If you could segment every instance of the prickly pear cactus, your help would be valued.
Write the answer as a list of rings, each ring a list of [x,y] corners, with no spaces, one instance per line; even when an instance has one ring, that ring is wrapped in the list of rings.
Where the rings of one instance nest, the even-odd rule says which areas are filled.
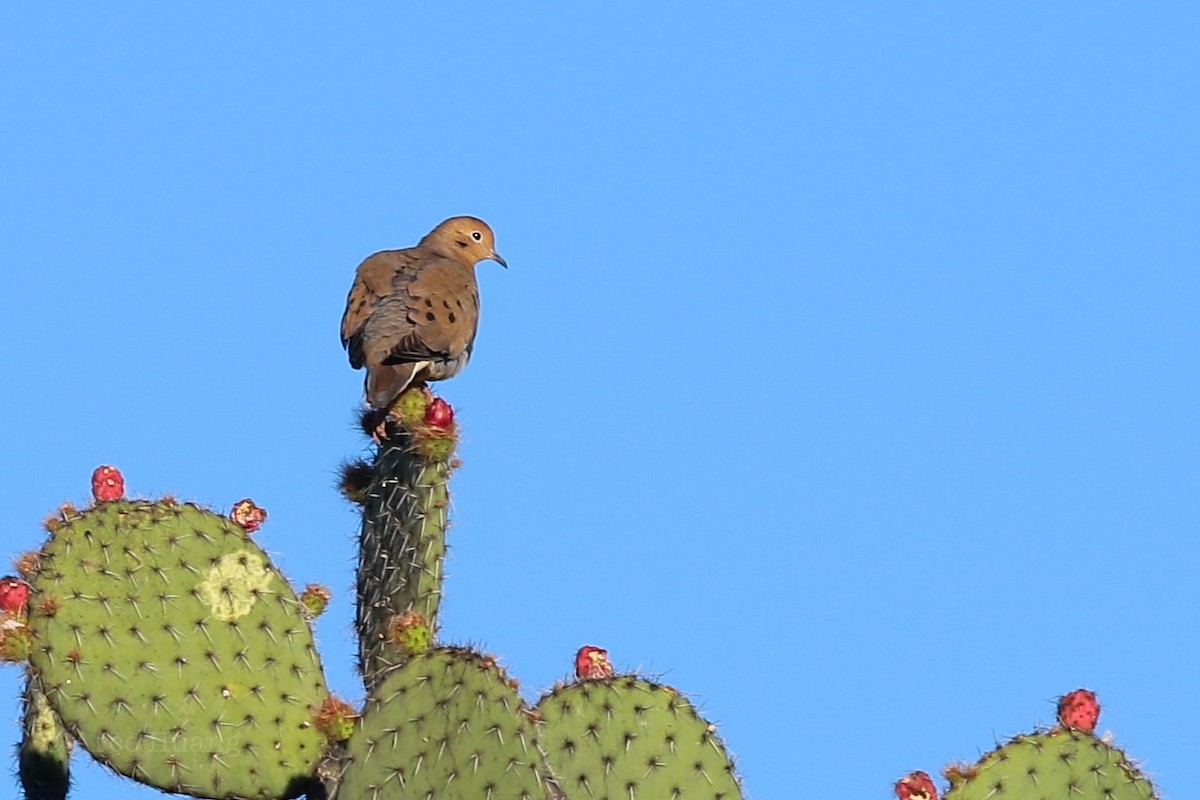
[[[414,656],[387,674],[368,703],[358,726],[346,743],[344,759],[333,800],[421,800],[462,798],[504,800],[546,800],[557,796],[537,743],[534,725],[513,684],[491,658],[463,648],[436,648]]]
[[[1158,800],[1153,786],[1106,736],[1098,739],[1094,733],[1101,709],[1096,693],[1081,688],[1060,696],[1057,707],[1058,725],[1047,731],[1019,735],[985,755],[974,765],[952,764],[942,772],[951,784],[944,800],[1063,800]],[[938,800],[937,790],[926,772],[916,771],[895,783],[895,792],[899,800]]]
[[[23,737],[18,750],[18,766],[20,781],[27,800],[63,800],[67,795],[69,784],[69,761],[72,743],[57,715],[49,705],[36,675],[30,674],[27,678],[26,689],[24,694]]]
[[[952,785],[945,800],[1111,800],[1150,800],[1157,797],[1153,787],[1128,760],[1122,751],[1089,733],[1079,730],[1057,728],[1048,732],[1020,735],[986,755],[974,766],[948,769],[946,773]]]
[[[356,626],[359,634],[360,666],[368,692],[374,689],[381,674],[404,661],[410,654],[391,636],[396,618],[410,611],[420,615],[435,635],[442,590],[449,500],[448,481],[452,468],[456,434],[451,407],[440,399],[431,399],[424,387],[407,390],[399,399],[393,413],[380,428],[382,434],[373,466],[348,468],[343,483],[345,493],[363,504],[357,579],[358,596]],[[356,481],[367,483],[351,489]]]
[[[92,755],[121,774],[168,791],[214,798],[289,798],[308,789],[324,740],[312,723],[314,711],[328,694],[312,635],[294,592],[242,525],[198,507],[166,500],[157,502],[112,500],[80,512],[65,506],[38,558],[30,606],[31,663],[51,705],[69,731]],[[119,497],[118,489],[101,487],[96,497]]]
[[[562,789],[570,800],[605,798],[627,800],[733,800],[742,796],[733,763],[713,725],[701,718],[692,704],[674,689],[631,675],[582,680],[555,688],[538,702],[541,742]]]
[[[367,703],[362,711],[328,694],[308,624],[329,602],[330,591],[314,583],[299,597],[249,537],[267,517],[250,499],[236,502],[227,518],[190,504],[125,500],[124,478],[114,467],[98,467],[92,478],[94,505],[80,512],[68,504],[45,525],[52,535],[40,551],[20,558],[23,578],[0,578],[0,661],[29,662],[30,686],[20,764],[27,800],[64,800],[68,786],[67,761],[72,740],[120,774],[169,792],[226,800],[287,800],[307,792],[310,798],[389,800],[569,800],[538,738],[543,726],[572,797],[738,800],[741,796],[733,765],[711,726],[675,690],[633,677],[615,678],[605,650],[588,645],[576,654],[577,675],[587,682],[555,688],[536,711],[527,707],[495,659],[463,648],[437,647],[437,618],[442,591],[449,498],[457,434],[451,407],[422,387],[407,391],[387,414],[363,418],[378,446],[373,463],[359,462],[343,469],[343,492],[362,508],[356,620]]]

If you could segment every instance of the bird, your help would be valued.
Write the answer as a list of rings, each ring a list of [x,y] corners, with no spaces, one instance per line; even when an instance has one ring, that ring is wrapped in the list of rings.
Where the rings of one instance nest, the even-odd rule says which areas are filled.
[[[507,261],[496,251],[494,231],[482,220],[471,216],[456,216],[441,222],[412,248],[376,252],[358,265],[341,324],[341,340],[353,369],[366,368],[365,397],[370,408],[387,411],[399,395],[412,385],[451,378],[463,369],[472,355],[479,319],[479,294],[474,267],[481,261],[492,260],[507,268]]]

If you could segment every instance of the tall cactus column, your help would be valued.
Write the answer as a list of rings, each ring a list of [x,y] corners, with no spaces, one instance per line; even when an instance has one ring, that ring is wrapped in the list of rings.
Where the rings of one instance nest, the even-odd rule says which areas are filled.
[[[454,466],[453,456],[457,437],[451,407],[422,387],[411,389],[399,398],[390,416],[375,430],[379,442],[374,463],[348,465],[343,474],[343,488],[347,496],[363,505],[358,567],[356,627],[358,631],[360,667],[368,693],[376,689],[385,670],[404,662],[413,651],[426,648],[434,633],[441,596],[449,499],[448,480]]]

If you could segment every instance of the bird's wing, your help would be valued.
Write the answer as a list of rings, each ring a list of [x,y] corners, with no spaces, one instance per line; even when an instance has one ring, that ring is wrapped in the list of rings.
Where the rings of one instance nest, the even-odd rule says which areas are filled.
[[[391,364],[430,359],[436,360],[459,357],[470,352],[477,328],[479,308],[478,288],[473,267],[458,261],[438,256],[423,260],[405,286],[396,288],[395,295],[387,301],[404,304],[406,326],[388,325],[378,343],[380,349],[387,348],[382,362]],[[372,351],[376,345],[374,331],[372,329]]]
[[[418,247],[404,250],[381,251],[370,256],[357,267],[355,279],[349,293],[341,325],[341,342],[348,352],[351,365],[356,369],[362,367],[368,361],[366,353],[368,343],[364,339],[367,323],[375,313],[381,302],[393,295],[397,288],[412,280],[414,266],[420,262],[422,254]]]

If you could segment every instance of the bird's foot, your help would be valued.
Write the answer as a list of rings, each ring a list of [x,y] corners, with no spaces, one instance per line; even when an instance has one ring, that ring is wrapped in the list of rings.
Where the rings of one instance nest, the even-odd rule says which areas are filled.
[[[368,407],[361,410],[360,425],[363,432],[371,438],[376,444],[380,444],[386,436],[386,425],[388,417],[388,411]]]
[[[381,445],[383,440],[387,438],[387,429],[388,415],[385,413],[379,415],[378,421],[370,436],[377,445]]]

